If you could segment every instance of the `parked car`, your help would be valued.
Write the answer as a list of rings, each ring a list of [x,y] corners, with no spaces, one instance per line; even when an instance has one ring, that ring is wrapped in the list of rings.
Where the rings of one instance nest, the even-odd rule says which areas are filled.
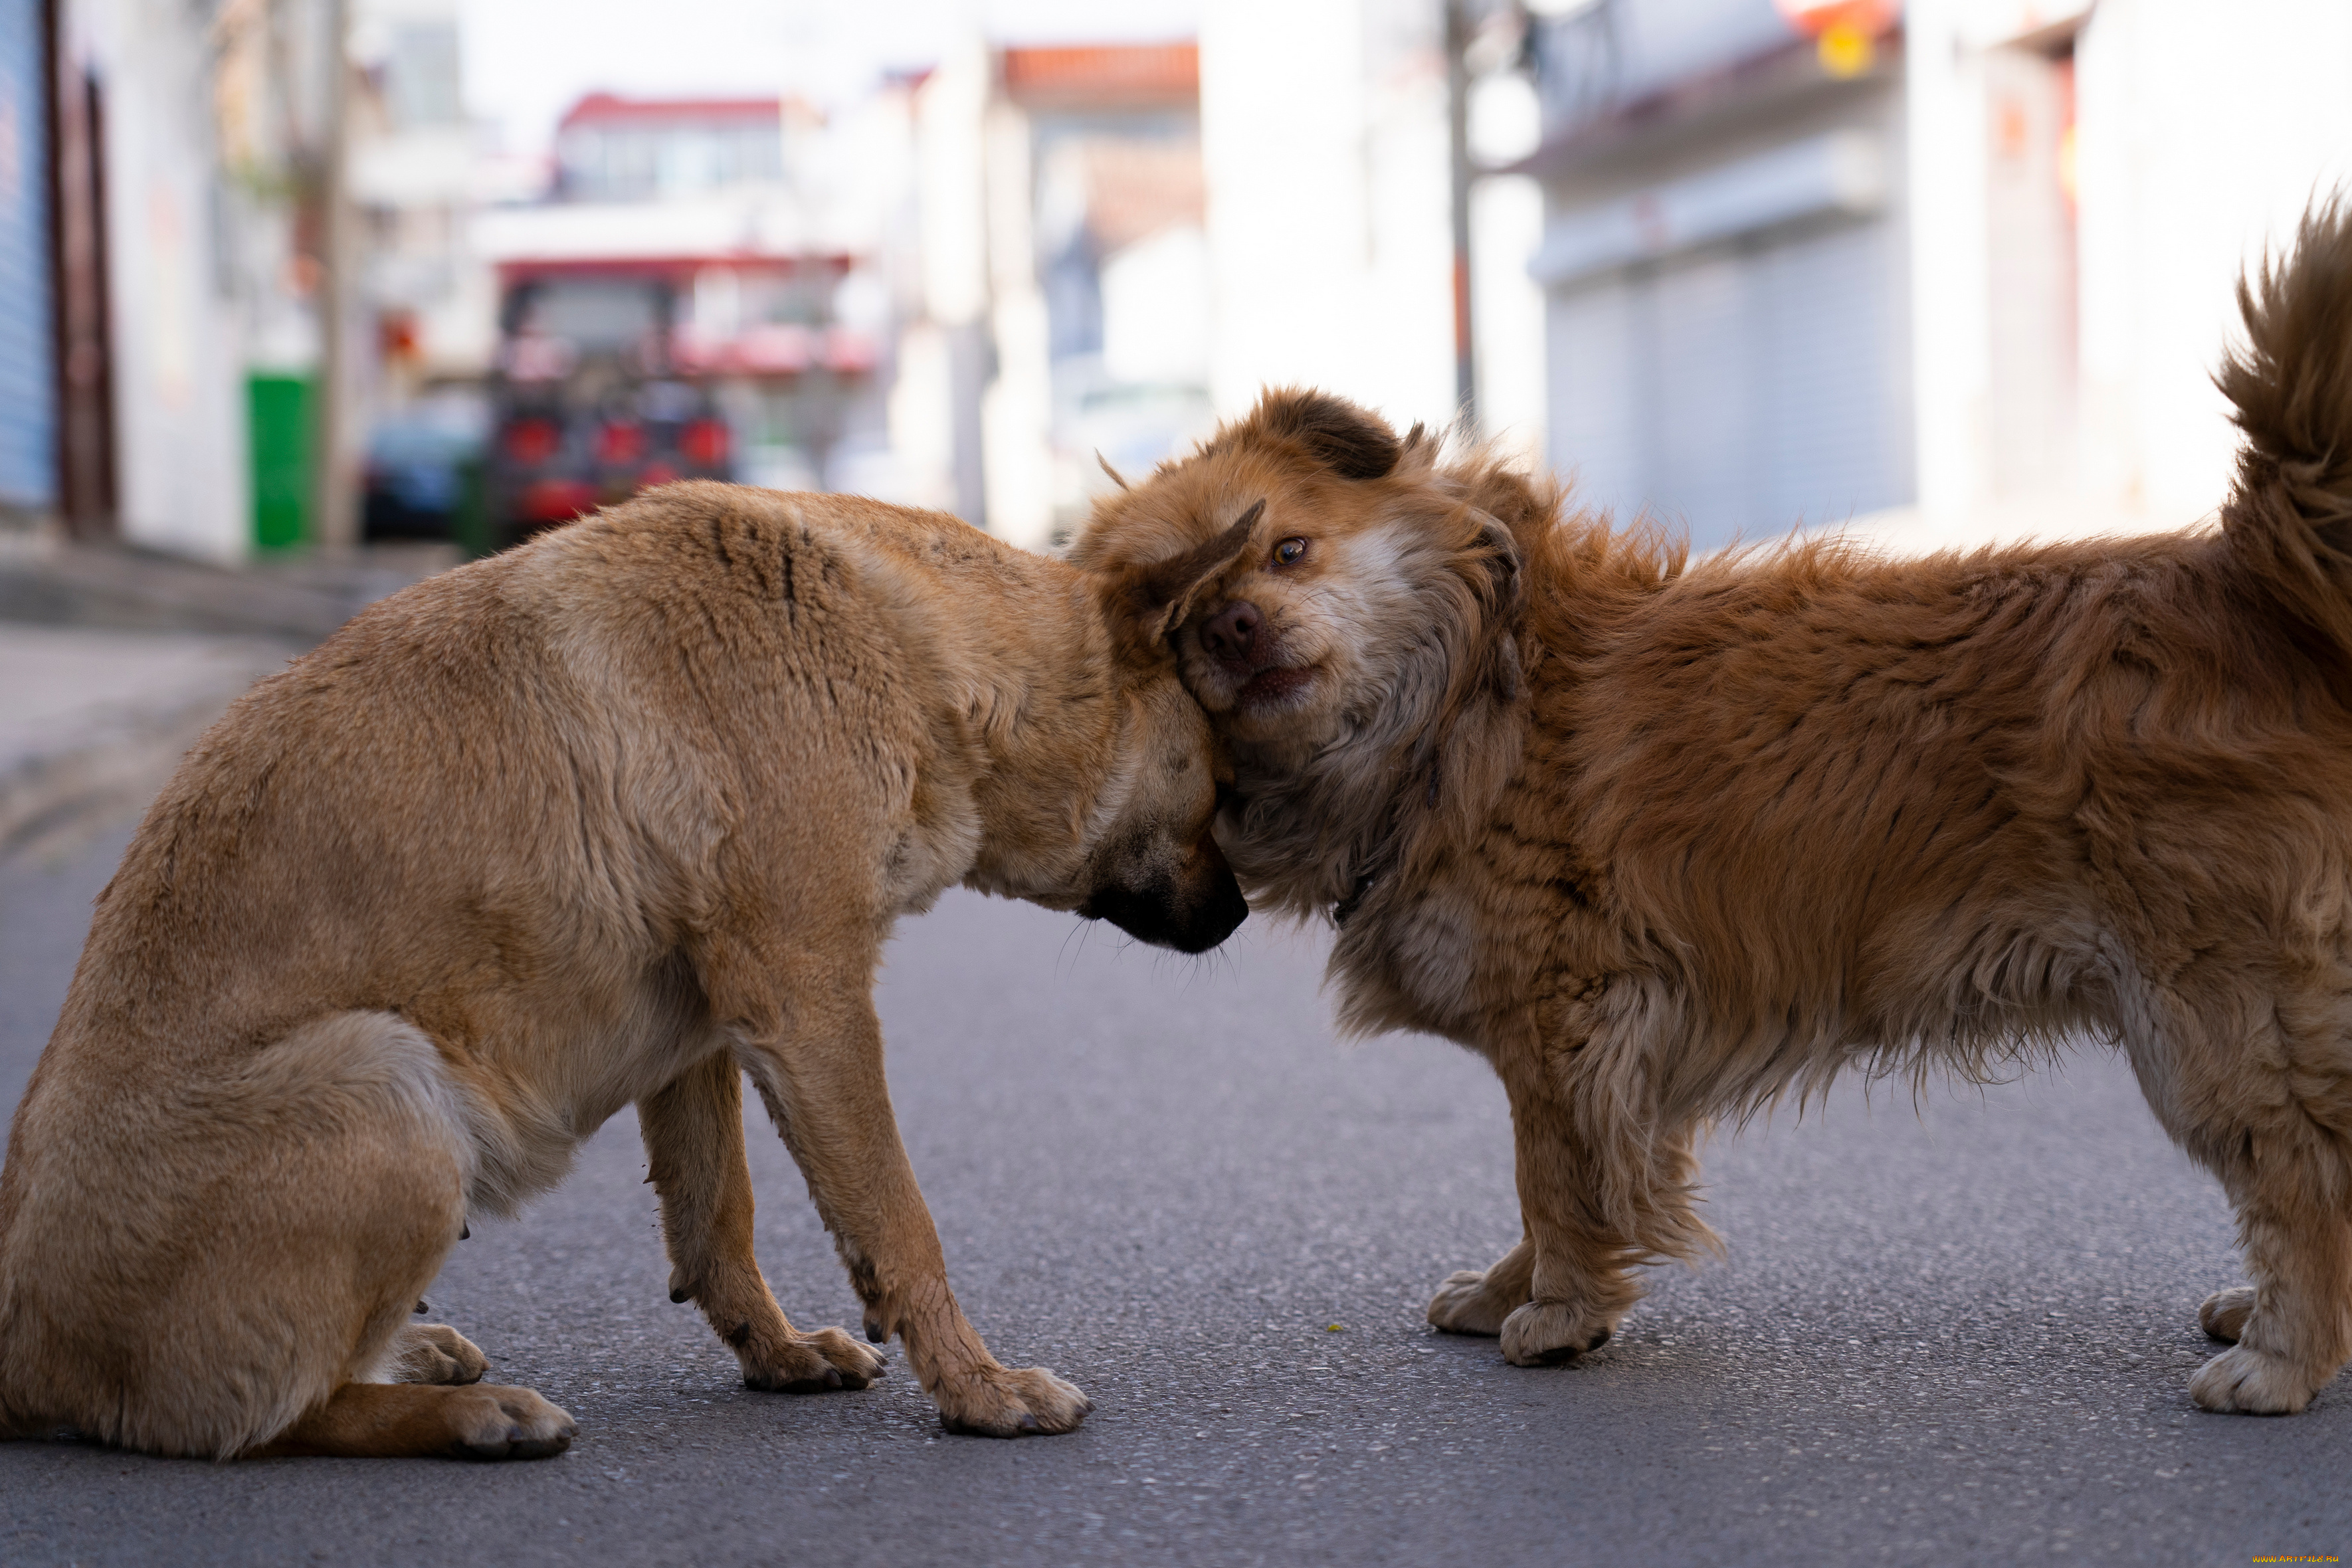
[[[681,373],[672,354],[675,284],[665,273],[633,263],[572,263],[509,271],[501,309],[501,343],[490,393],[496,428],[488,467],[490,511],[499,542],[507,544],[658,484],[685,478],[732,479],[733,436],[703,382]]]
[[[490,419],[487,400],[469,389],[449,388],[435,392],[380,416],[370,431],[367,446],[362,529],[367,541],[411,540],[454,541],[477,552],[485,546],[480,537],[481,471]]]

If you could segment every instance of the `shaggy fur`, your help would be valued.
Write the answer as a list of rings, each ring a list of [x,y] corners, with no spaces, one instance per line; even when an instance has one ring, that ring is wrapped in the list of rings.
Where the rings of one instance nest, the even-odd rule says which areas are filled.
[[[484,1358],[451,1329],[407,1321],[471,1212],[506,1213],[561,1179],[581,1141],[634,1101],[659,1197],[676,1300],[694,1300],[757,1389],[863,1388],[883,1360],[837,1328],[804,1334],[785,1321],[755,1263],[740,1078],[750,1073],[835,1237],[877,1343],[894,1331],[950,1426],[999,1436],[1069,1430],[1090,1406],[1049,1371],[1000,1366],[961,1314],[891,1114],[870,987],[891,924],[955,883],[1112,919],[1142,937],[1197,952],[1231,932],[1245,906],[1209,834],[1218,781],[1210,730],[1158,637],[1213,553],[1171,568],[1095,574],[1015,551],[950,518],[837,497],[791,496],[704,483],[675,486],[389,599],[239,701],[199,743],[147,816],[100,904],[58,1026],[15,1119],[0,1184],[0,1436],[57,1427],[155,1453],[542,1456],[569,1443],[572,1419],[528,1389],[480,1386]]]
[[[1100,508],[1074,558],[1096,569],[1195,549],[1255,506],[1255,549],[1199,597],[1178,635],[1187,679],[1233,743],[1238,786],[1219,833],[1247,889],[1277,909],[1331,916],[1343,1024],[1439,1032],[1487,1057],[1509,1090],[1525,1239],[1492,1268],[1449,1279],[1429,1308],[1440,1328],[1496,1334],[1517,1363],[1568,1359],[1605,1342],[1638,1293],[1632,1268],[1715,1245],[1693,1210],[1695,1133],[1847,1071],[1987,1074],[2085,1035],[2118,1042],[2167,1132],[2221,1180],[2237,1211],[2251,1287],[2207,1301],[2204,1326],[2234,1344],[2194,1374],[2193,1397],[2211,1410],[2298,1411],[2352,1354],[2352,219],[2334,209],[2307,218],[2292,260],[2265,269],[2242,293],[2250,342],[2221,375],[2248,444],[2219,530],[1895,561],[1836,542],[1731,552],[1692,563],[1654,528],[1617,531],[1486,455],[1454,460],[1336,398],[1290,391]]]

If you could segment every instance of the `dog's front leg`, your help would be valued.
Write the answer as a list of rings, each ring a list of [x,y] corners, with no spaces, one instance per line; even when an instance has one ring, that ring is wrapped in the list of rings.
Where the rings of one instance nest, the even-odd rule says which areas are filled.
[[[1523,1365],[1550,1364],[1573,1359],[1605,1343],[1642,1291],[1633,1268],[1662,1255],[1680,1255],[1711,1244],[1712,1237],[1689,1208],[1695,1167],[1688,1128],[1628,1128],[1612,1137],[1607,1120],[1575,1113],[1576,1049],[1548,1050],[1533,1033],[1495,1058],[1508,1095],[1514,1131],[1516,1177],[1525,1232],[1521,1244],[1483,1275],[1455,1275],[1430,1304],[1431,1321],[1456,1331],[1498,1332],[1506,1360]]]
[[[1570,1112],[1544,1075],[1530,1074],[1531,1083],[1506,1068],[1515,1144],[1515,1173],[1525,1228],[1526,1299],[1510,1310],[1499,1329],[1504,1357],[1516,1365],[1546,1365],[1570,1361],[1605,1343],[1641,1292],[1630,1267],[1640,1253],[1597,1213],[1601,1173]]]
[[[1446,1278],[1425,1310],[1428,1321],[1441,1331],[1469,1335],[1498,1336],[1510,1314],[1531,1299],[1536,1247],[1532,1237],[1524,1234],[1520,1241],[1495,1263],[1483,1270],[1459,1270]]]
[[[739,1066],[731,1054],[720,1050],[639,1103],[640,1126],[661,1207],[665,1241],[672,1264],[671,1300],[694,1300],[713,1329],[738,1356],[746,1387],[793,1394],[862,1388],[883,1373],[884,1357],[837,1327],[803,1335],[786,1320],[756,1264],[753,1243],[754,1200],[746,1160]]]
[[[791,991],[790,1028],[741,1038],[738,1050],[811,1188],[810,1192],[866,1306],[866,1333],[877,1343],[896,1332],[905,1343],[909,1365],[951,1429],[1003,1436],[1066,1432],[1076,1427],[1093,1406],[1079,1390],[1043,1368],[1008,1369],[998,1363],[964,1317],[949,1285],[939,1238],[898,1136],[887,1093],[879,1025],[870,1000],[871,964],[819,976],[803,971]]]
[[[1512,1335],[1505,1355],[1520,1364],[1545,1364],[1570,1359],[1604,1342],[1639,1292],[1614,1256],[1618,1251],[1581,1216],[1589,1183],[1570,1119],[1550,1084],[1497,1063],[1508,1088],[1515,1136],[1516,1172],[1522,1206],[1523,1234],[1519,1242],[1486,1269],[1457,1271],[1443,1282],[1427,1307],[1427,1320],[1444,1331],[1488,1336]]]

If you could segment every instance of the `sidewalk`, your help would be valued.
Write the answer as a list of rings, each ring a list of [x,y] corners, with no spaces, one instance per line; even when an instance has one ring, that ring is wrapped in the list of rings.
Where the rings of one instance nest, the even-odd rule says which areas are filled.
[[[298,560],[236,571],[135,552],[47,544],[0,551],[0,859],[70,842],[79,829],[136,809],[161,786],[190,743],[247,687],[322,639],[361,607],[451,563],[452,556],[429,550],[374,550],[342,559]]]
[[[303,649],[296,641],[200,634],[141,632],[0,623],[0,859],[70,839],[77,828],[138,807],[164,782],[186,748],[238,693]]]

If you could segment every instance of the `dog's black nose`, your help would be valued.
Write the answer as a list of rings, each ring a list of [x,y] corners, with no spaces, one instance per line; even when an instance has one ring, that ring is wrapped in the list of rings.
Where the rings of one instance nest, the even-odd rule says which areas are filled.
[[[1200,633],[1203,645],[1213,656],[1223,659],[1247,660],[1252,655],[1255,637],[1262,623],[1262,616],[1253,604],[1238,600],[1231,603],[1206,622]]]

